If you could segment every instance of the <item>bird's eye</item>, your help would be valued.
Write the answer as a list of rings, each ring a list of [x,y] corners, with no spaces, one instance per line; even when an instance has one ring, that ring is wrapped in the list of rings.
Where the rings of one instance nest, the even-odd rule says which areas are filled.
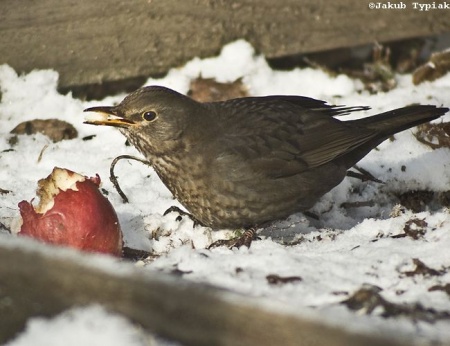
[[[142,118],[147,121],[151,121],[155,120],[157,116],[156,112],[152,111],[146,111],[142,113]]]

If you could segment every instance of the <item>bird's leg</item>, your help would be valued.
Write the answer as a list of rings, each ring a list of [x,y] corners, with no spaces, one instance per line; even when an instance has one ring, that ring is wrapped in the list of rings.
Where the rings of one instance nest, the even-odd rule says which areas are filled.
[[[215,247],[224,246],[228,246],[231,250],[231,248],[235,247],[239,248],[244,245],[249,248],[253,240],[257,238],[256,235],[256,227],[252,227],[245,230],[245,231],[241,236],[234,238],[226,240],[219,240],[209,245],[207,249],[210,249]],[[182,217],[185,216],[189,217],[194,223],[193,227],[196,227],[198,225],[203,226],[200,221],[199,221],[191,214],[181,209],[177,206],[171,206],[163,213],[163,217],[164,216],[170,213],[175,212],[179,214],[175,221],[181,221]]]
[[[193,227],[195,227],[198,225],[203,226],[201,222],[198,220],[191,214],[183,210],[176,206],[171,206],[163,213],[163,217],[164,216],[170,213],[175,212],[179,214],[179,215],[176,219],[176,221],[181,221],[182,217],[185,216],[189,217],[193,222]]]
[[[115,166],[119,160],[124,159],[126,159],[135,160],[150,166],[150,162],[146,160],[141,159],[137,157],[129,155],[120,155],[113,160],[110,167],[110,180],[113,184],[120,196],[122,197],[123,203],[128,203],[129,201],[127,197],[120,187],[117,178],[114,174],[114,170]]]
[[[364,182],[367,181],[371,181],[379,183],[384,183],[384,182],[374,177],[371,173],[364,169],[355,165],[353,168],[357,170],[358,172],[351,171],[347,171],[347,176],[359,179]]]
[[[241,236],[234,238],[226,240],[219,240],[209,245],[207,249],[210,249],[216,247],[222,246],[226,246],[230,248],[230,249],[235,247],[239,248],[244,245],[248,248],[250,248],[252,241],[257,238],[256,228],[255,227],[251,227],[247,229],[244,232]]]

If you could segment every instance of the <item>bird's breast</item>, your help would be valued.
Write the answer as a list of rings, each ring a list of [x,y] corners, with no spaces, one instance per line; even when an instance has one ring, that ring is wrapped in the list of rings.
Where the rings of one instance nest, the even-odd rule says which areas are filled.
[[[199,205],[204,211],[208,209],[210,205],[209,196],[210,190],[207,185],[208,177],[208,170],[201,157],[196,158],[158,157],[152,160],[153,167],[162,181],[172,193],[176,199],[188,209],[188,211],[201,221],[205,221],[199,214]]]

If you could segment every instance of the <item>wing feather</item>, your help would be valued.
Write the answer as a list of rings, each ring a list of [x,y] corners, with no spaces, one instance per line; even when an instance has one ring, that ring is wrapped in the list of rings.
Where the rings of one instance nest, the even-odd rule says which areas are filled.
[[[337,110],[321,101],[307,98],[293,97],[272,97],[239,99],[222,102],[223,111],[218,115],[229,119],[221,119],[220,123],[224,124],[221,135],[216,139],[220,142],[221,153],[217,153],[218,160],[225,165],[237,156],[241,158],[244,166],[266,177],[277,178],[288,177],[328,163],[350,152],[359,146],[371,140],[376,137],[377,132],[363,128],[356,128],[331,117],[329,112],[340,114],[345,111],[352,111],[353,107],[337,107]],[[239,179],[239,172],[233,172],[235,179]],[[361,110],[357,106],[355,110]]]

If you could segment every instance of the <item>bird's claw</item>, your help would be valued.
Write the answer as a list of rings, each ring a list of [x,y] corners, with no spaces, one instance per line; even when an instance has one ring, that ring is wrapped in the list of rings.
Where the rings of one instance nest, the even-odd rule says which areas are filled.
[[[241,236],[234,238],[226,240],[220,240],[216,241],[209,245],[207,249],[209,249],[221,246],[226,246],[230,248],[230,249],[235,248],[233,247],[239,248],[242,246],[247,246],[245,247],[250,248],[252,241],[257,238],[256,228],[250,228],[245,231]]]
[[[165,216],[170,213],[175,212],[179,214],[179,215],[176,219],[176,221],[181,221],[182,217],[185,216],[189,218],[193,221],[193,227],[195,227],[198,225],[202,225],[193,215],[183,210],[176,206],[170,206],[163,214],[163,216]]]
[[[372,181],[374,182],[383,184],[384,182],[374,177],[371,173],[364,169],[355,165],[353,168],[357,170],[358,172],[351,171],[347,171],[347,176],[359,179],[363,182],[368,181]]]

